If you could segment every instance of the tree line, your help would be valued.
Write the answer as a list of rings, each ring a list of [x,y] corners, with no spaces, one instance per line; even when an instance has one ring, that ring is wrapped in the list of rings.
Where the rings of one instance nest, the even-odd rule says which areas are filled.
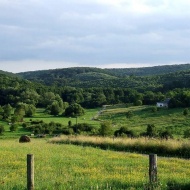
[[[170,98],[170,107],[186,107],[190,106],[190,88],[179,88],[169,89],[164,92],[155,90],[139,90],[132,88],[124,88],[120,87],[114,88],[105,87],[95,88],[94,87],[88,88],[64,87],[50,86],[46,86],[39,83],[30,82],[30,81],[18,78],[0,74],[0,105],[3,106],[9,104],[13,107],[23,104],[21,108],[28,106],[23,106],[24,104],[28,105],[30,111],[31,113],[32,106],[37,107],[41,107],[46,108],[49,113],[54,115],[53,112],[60,112],[65,109],[68,105],[76,103],[80,105],[85,108],[91,108],[100,107],[103,105],[108,104],[131,103],[135,105],[152,105],[167,98]]]

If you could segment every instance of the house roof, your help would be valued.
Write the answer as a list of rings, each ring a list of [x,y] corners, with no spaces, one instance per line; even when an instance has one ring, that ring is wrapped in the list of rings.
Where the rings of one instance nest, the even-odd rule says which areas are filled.
[[[170,98],[165,99],[164,101],[158,102],[156,103],[159,103],[168,104],[170,100]]]

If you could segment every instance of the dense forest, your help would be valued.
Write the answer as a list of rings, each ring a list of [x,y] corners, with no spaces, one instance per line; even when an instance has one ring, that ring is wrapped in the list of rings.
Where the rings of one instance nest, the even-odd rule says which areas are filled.
[[[185,69],[190,65],[185,64],[182,71],[183,66],[182,64],[176,72],[177,65],[172,70],[172,66],[166,66],[165,74],[163,74],[164,67],[158,67],[158,72],[156,76],[154,73],[155,67],[152,68],[152,75],[147,75],[147,73],[151,74],[151,70],[149,67],[147,72],[145,67],[144,70],[144,74],[142,73],[143,69],[140,68],[141,76],[135,75],[138,69],[134,69],[134,73],[130,73],[130,75],[122,74],[125,70],[115,69],[81,68],[72,68],[30,72],[15,74],[2,71],[0,73],[0,120],[10,122],[14,124],[18,122],[23,122],[25,117],[31,117],[35,115],[37,108],[43,108],[45,114],[56,116],[77,117],[85,114],[85,108],[93,108],[102,107],[103,105],[124,104],[127,106],[154,105],[150,107],[152,109],[156,108],[156,102],[165,100],[169,98],[169,108],[183,107],[184,108],[190,107],[190,70]],[[23,127],[27,128],[34,125],[30,130],[35,132],[36,134],[42,132],[52,133],[52,128],[54,128],[55,132],[60,128],[64,134],[70,134],[69,128],[63,130],[62,125],[53,123],[46,124],[41,121],[32,121],[28,127],[25,122]],[[89,131],[94,130],[93,128],[89,128],[89,125],[83,124],[81,126],[77,125],[77,129]],[[16,130],[16,125],[11,125],[10,131]],[[0,133],[4,128],[0,125]],[[116,131],[119,133],[123,133],[123,131]],[[74,127],[74,132],[77,132]],[[130,115],[126,115],[128,118]],[[185,115],[188,110],[186,110]]]
[[[171,98],[170,107],[186,107],[190,106],[190,71],[186,68],[190,68],[190,64],[186,64],[184,65],[163,66],[150,68],[128,69],[109,69],[87,68],[77,68],[59,69],[43,71],[38,71],[13,74],[1,71],[0,76],[0,105],[3,106],[8,105],[15,107],[19,105],[28,109],[32,105],[35,107],[45,107],[51,113],[56,115],[64,111],[70,104],[80,104],[82,107],[89,108],[99,107],[105,104],[131,103],[135,105],[155,105],[157,101],[161,101],[167,98]],[[155,75],[155,70],[157,70],[157,75]]]
[[[85,67],[60,69],[39,71],[27,72],[22,73],[18,73],[19,76],[34,82],[39,82],[45,85],[51,86],[62,87],[66,87],[87,88],[103,88],[107,87],[112,88],[131,88],[141,92],[148,91],[157,91],[165,92],[172,89],[177,88],[190,88],[190,64],[185,64],[183,65],[179,65],[161,66],[140,68],[126,69],[107,69],[91,68]]]

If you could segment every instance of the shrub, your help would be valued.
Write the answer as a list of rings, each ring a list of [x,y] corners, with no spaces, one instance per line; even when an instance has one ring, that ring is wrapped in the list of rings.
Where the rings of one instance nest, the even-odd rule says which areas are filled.
[[[128,118],[131,118],[133,116],[133,112],[132,111],[128,111],[126,114],[127,119]]]
[[[152,112],[154,113],[158,111],[158,108],[155,106],[154,105],[151,109]]]
[[[30,125],[27,123],[23,123],[22,126],[24,128],[26,128]]]
[[[133,104],[136,106],[141,106],[142,104],[142,100],[138,100]]]
[[[72,125],[72,121],[70,119],[68,122],[68,126],[71,127]]]
[[[31,124],[38,124],[43,123],[43,120],[38,120],[32,121],[31,119]]]
[[[3,134],[5,130],[3,125],[0,125],[0,135],[2,135]]]
[[[64,128],[63,130],[62,128],[62,132],[61,130],[62,134],[66,135],[70,135],[75,133],[74,132],[72,128]]]
[[[189,138],[190,136],[190,129],[188,129],[184,131],[184,138]]]
[[[10,131],[12,132],[17,130],[18,129],[18,125],[14,124],[13,123],[10,127]]]
[[[73,127],[74,132],[77,133],[80,131],[83,132],[91,132],[93,130],[93,126],[92,126],[87,123],[80,123],[76,125]]]
[[[103,123],[102,121],[101,126],[99,130],[99,134],[102,136],[108,136],[112,134],[113,133],[111,123],[107,121],[104,122]]]
[[[183,111],[183,115],[186,116],[190,113],[189,112],[188,108],[185,108]]]
[[[148,124],[147,126],[146,135],[150,137],[155,137],[157,134],[156,128],[154,124]]]
[[[166,130],[161,132],[160,132],[159,136],[163,139],[169,140],[167,139],[172,138],[173,138],[173,136],[171,132],[172,131]]]
[[[127,127],[121,127],[120,129],[115,131],[114,134],[114,136],[118,137],[121,136],[126,135],[128,137],[133,137],[131,138],[136,137],[137,137],[137,135],[134,131],[130,130],[129,131]]]

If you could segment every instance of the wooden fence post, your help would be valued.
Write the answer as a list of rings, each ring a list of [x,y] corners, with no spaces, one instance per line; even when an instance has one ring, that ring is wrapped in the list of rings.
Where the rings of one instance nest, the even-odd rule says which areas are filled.
[[[149,179],[150,183],[155,182],[157,182],[157,155],[155,154],[150,154],[149,157]]]
[[[34,190],[34,158],[33,154],[27,154],[27,190]]]

